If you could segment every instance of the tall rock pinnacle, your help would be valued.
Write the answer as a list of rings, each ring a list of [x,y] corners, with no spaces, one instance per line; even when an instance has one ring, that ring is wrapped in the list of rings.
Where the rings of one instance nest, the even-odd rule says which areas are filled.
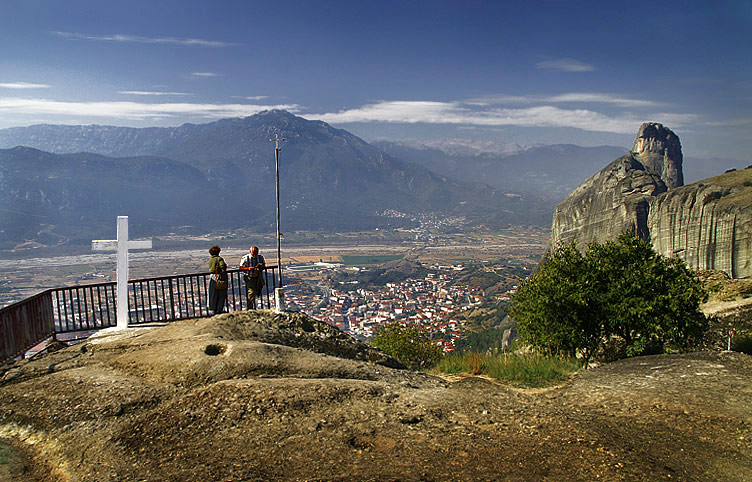
[[[554,210],[552,228],[552,247],[575,240],[582,250],[590,242],[602,242],[613,239],[625,231],[631,231],[648,240],[650,236],[647,224],[650,200],[672,188],[683,185],[681,144],[677,136],[672,131],[657,123],[644,123],[639,129],[632,152],[615,160],[586,180],[566,197]]]
[[[641,125],[632,149],[633,156],[648,170],[658,174],[669,190],[684,185],[682,168],[683,158],[680,140],[676,134],[669,129],[658,123],[649,122]]]

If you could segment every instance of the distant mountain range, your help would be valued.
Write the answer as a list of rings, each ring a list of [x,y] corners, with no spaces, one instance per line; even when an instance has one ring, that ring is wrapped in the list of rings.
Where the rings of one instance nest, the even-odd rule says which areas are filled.
[[[605,161],[628,153],[628,148],[613,146],[585,147],[569,144],[557,144],[553,145],[535,144],[531,145],[460,139],[451,139],[427,142],[415,140],[392,141],[380,139],[370,143],[394,157],[416,162],[439,174],[459,180],[487,183],[494,188],[534,194],[558,200],[563,199],[571,190],[600,169]],[[730,168],[743,169],[751,163],[727,158],[703,158],[685,155],[683,168],[686,182],[692,182],[721,174]]]
[[[0,248],[9,248],[28,240],[47,245],[87,242],[94,237],[112,236],[114,216],[128,214],[136,232],[150,236],[176,231],[197,234],[219,229],[246,228],[266,233],[275,230],[275,172],[273,144],[268,140],[280,134],[283,138],[280,167],[280,196],[284,230],[352,230],[411,225],[410,215],[429,213],[464,217],[468,222],[492,227],[513,224],[549,225],[555,204],[609,160],[625,154],[628,149],[614,146],[584,147],[573,145],[521,145],[451,139],[431,142],[379,140],[369,144],[348,132],[319,121],[310,121],[283,111],[267,111],[246,118],[226,119],[201,125],[187,124],[172,128],[132,128],[91,125],[84,126],[42,125],[0,129]],[[686,158],[684,170],[689,181],[738,167],[734,161]],[[394,217],[395,210],[408,216]]]
[[[484,182],[497,189],[544,197],[557,201],[565,196],[582,181],[601,168],[605,159],[611,159],[626,154],[628,149],[614,146],[584,147],[568,144],[524,146],[516,144],[495,144],[467,145],[459,141],[428,144],[408,141],[394,142],[380,140],[371,143],[388,154],[401,159],[409,159],[439,174],[458,181],[471,182]]]
[[[110,158],[94,154],[73,154],[57,155],[26,147],[0,150],[0,241],[5,248],[11,247],[18,242],[27,240],[48,245],[60,244],[83,235],[88,239],[95,235],[114,235],[113,225],[115,213],[132,214],[139,226],[153,230],[162,225],[174,226],[177,219],[186,224],[216,226],[213,206],[209,203],[196,202],[211,192],[212,186],[201,171],[182,162],[151,156],[124,158]],[[228,214],[239,216],[247,209],[253,209],[250,202],[245,207],[236,203],[221,191],[217,191],[217,203],[226,205]],[[190,216],[182,216],[189,207]]]
[[[417,163],[398,160],[351,134],[319,121],[309,121],[284,111],[268,111],[247,118],[222,120],[202,125],[187,124],[176,128],[149,128],[139,129],[104,126],[69,126],[45,125],[0,130],[0,146],[16,145],[23,146],[0,151],[0,184],[3,207],[0,211],[0,241],[6,247],[27,239],[46,244],[87,241],[94,237],[113,236],[114,216],[127,214],[142,235],[158,235],[186,225],[199,234],[220,228],[247,227],[265,232],[273,231],[275,216],[275,169],[273,144],[268,141],[276,135],[284,136],[280,162],[280,189],[284,229],[353,230],[410,223],[407,219],[381,216],[387,209],[412,214],[428,212],[464,216],[473,222],[491,225],[522,223],[548,225],[553,204],[534,195],[522,196],[436,174]]]

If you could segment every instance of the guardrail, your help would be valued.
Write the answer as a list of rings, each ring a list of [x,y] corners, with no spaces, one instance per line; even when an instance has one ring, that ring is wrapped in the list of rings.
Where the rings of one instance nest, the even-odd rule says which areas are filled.
[[[116,293],[116,282],[49,289],[31,297],[0,309],[0,364],[18,356],[43,341],[58,334],[97,330],[117,326]],[[209,316],[208,303],[210,273],[190,274],[129,280],[128,285],[129,325],[171,321]],[[228,270],[228,293],[225,311],[236,311],[248,309],[245,285],[242,271]],[[274,289],[278,287],[279,274],[277,266],[267,266],[263,274],[265,285],[256,303],[257,308],[268,308],[274,305]]]

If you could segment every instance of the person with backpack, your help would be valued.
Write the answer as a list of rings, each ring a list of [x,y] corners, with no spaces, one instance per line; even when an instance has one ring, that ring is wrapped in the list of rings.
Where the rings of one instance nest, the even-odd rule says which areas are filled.
[[[252,246],[249,253],[244,256],[241,260],[239,267],[240,271],[245,271],[244,278],[247,291],[246,296],[247,294],[248,309],[256,309],[256,297],[260,296],[265,282],[263,276],[263,272],[265,268],[265,260],[263,256],[259,254],[259,248],[256,246]]]
[[[209,261],[209,269],[211,274],[209,288],[209,308],[210,314],[218,314],[223,312],[228,292],[228,283],[227,266],[223,258],[219,256],[221,249],[218,245],[213,245],[209,250],[211,257]]]

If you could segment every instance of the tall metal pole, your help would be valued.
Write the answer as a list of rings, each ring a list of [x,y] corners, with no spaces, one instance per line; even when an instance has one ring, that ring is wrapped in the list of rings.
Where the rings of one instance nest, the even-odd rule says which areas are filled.
[[[279,288],[275,289],[276,311],[279,312],[284,311],[284,295],[282,277],[281,241],[280,222],[280,200],[279,177],[279,151],[282,149],[278,146],[280,141],[286,141],[278,135],[273,139],[269,140],[275,142],[275,157],[276,179],[276,210],[277,220],[276,224],[277,238],[277,257],[279,268]]]

